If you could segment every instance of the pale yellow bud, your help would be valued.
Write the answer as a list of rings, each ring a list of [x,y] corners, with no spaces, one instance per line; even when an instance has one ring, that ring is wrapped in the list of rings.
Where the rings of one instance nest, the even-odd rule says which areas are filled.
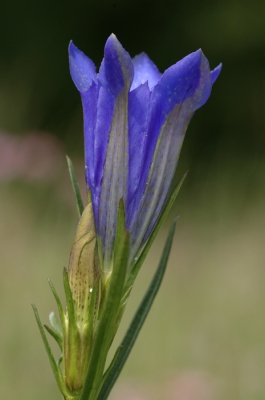
[[[71,251],[68,270],[69,283],[70,285],[75,306],[75,315],[78,328],[85,327],[88,321],[88,315],[89,305],[95,281],[99,279],[100,273],[99,261],[94,222],[92,203],[90,202],[84,210],[79,222],[74,242]]]
[[[64,348],[63,352],[65,381],[68,388],[74,393],[78,393],[82,389],[85,376],[88,365],[93,338],[94,328],[94,320],[97,316],[97,312],[100,299],[100,291],[101,285],[100,268],[92,205],[91,200],[83,212],[78,225],[75,239],[71,250],[68,271],[68,279],[72,295],[74,306],[74,321],[69,320],[66,312],[67,324],[67,331],[64,340]]]

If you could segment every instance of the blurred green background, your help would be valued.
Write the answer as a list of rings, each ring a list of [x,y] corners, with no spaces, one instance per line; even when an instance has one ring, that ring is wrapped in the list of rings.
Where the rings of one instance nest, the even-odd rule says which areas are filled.
[[[225,0],[221,1],[199,0],[174,1],[164,0],[63,0],[2,0],[0,7],[0,201],[0,397],[4,399],[37,400],[60,399],[34,319],[30,303],[37,303],[43,322],[48,322],[48,313],[56,308],[45,278],[49,277],[62,294],[62,268],[68,264],[68,258],[77,223],[77,217],[64,157],[65,152],[73,159],[84,194],[82,128],[82,112],[79,96],[69,76],[67,50],[70,39],[99,65],[102,59],[104,42],[113,31],[132,56],[144,50],[162,71],[189,53],[201,47],[213,68],[222,60],[223,70],[209,101],[194,117],[188,130],[177,172],[177,178],[189,168],[189,174],[176,203],[141,273],[134,289],[119,333],[121,337],[156,267],[170,222],[175,214],[181,214],[166,277],[154,306],[110,400],[260,400],[265,399],[265,214],[264,210],[265,190],[265,47],[265,0]]]

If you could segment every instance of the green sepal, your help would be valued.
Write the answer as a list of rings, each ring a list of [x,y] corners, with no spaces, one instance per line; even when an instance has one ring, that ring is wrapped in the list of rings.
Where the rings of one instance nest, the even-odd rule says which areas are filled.
[[[65,331],[65,316],[61,302],[59,297],[54,286],[53,285],[50,279],[48,279],[48,282],[53,294],[57,305],[60,318],[61,326],[61,328],[59,322],[58,323],[56,329],[53,325],[53,323],[50,319],[51,324],[56,332],[57,327],[61,332],[61,336],[62,336],[62,328],[64,333]],[[50,316],[48,317],[50,318]]]
[[[66,387],[63,380],[60,369],[57,364],[54,357],[48,341],[39,316],[38,311],[35,305],[33,303],[32,306],[37,323],[42,339],[43,342],[48,356],[53,373],[57,384],[61,392],[65,398],[65,399],[69,400],[76,399],[76,397],[71,394]]]
[[[124,286],[129,255],[129,233],[126,231],[120,244],[119,250],[114,260],[113,268],[104,304],[104,307],[96,330],[93,347],[87,373],[81,395],[79,400],[96,400],[99,392],[106,361],[108,351],[113,338],[113,334],[115,327],[115,322],[120,305],[121,299],[123,295],[123,290]]]
[[[163,223],[175,200],[184,181],[188,173],[188,170],[180,179],[173,190],[161,214],[153,231],[143,249],[140,255],[138,260],[132,269],[127,280],[125,287],[125,292],[131,286],[132,286],[145,259]]]
[[[114,250],[114,258],[115,258],[119,251],[120,245],[124,237],[125,227],[125,210],[123,198],[121,198],[119,202],[119,204],[117,216],[117,223],[115,239]]]
[[[53,329],[56,333],[61,339],[62,341],[63,337],[63,334],[62,327],[55,313],[52,311],[49,315],[49,320],[51,325]]]
[[[113,251],[114,257],[114,263],[120,250],[120,246],[124,238],[125,230],[125,210],[123,198],[121,198],[119,202],[118,210],[117,215],[117,220],[116,231],[114,247],[114,253]],[[103,286],[102,301],[103,303],[105,300],[106,293],[108,290],[109,283],[110,281],[110,277],[108,277],[108,279],[104,282]],[[99,244],[99,239],[98,242]]]
[[[76,323],[74,305],[71,289],[69,284],[68,275],[66,268],[64,268],[63,273],[63,281],[66,299],[67,310],[69,322],[69,327],[71,330],[71,327],[75,327]]]
[[[55,340],[59,346],[62,352],[62,347],[63,343],[62,339],[55,331],[45,324],[43,325],[44,327],[48,332]]]
[[[113,335],[113,340],[115,336],[121,321],[123,314],[125,310],[126,305],[133,286],[131,286],[126,292],[123,296],[121,300],[119,309],[115,322],[115,327]]]
[[[128,298],[132,290],[133,286],[130,286],[127,290],[123,295],[123,297],[122,297],[120,306],[122,307],[126,305]]]
[[[74,170],[74,168],[71,159],[67,156],[66,156],[69,172],[71,182],[75,197],[79,217],[81,217],[82,213],[83,213],[84,207],[80,191],[79,187]]]
[[[49,320],[53,329],[46,325],[44,325],[45,328],[54,339],[55,339],[59,346],[62,351],[63,339],[63,333],[62,328],[59,321],[56,316],[54,312],[51,312],[49,315]]]
[[[162,281],[164,275],[168,260],[175,230],[177,220],[175,220],[172,225],[167,238],[160,261],[159,265],[148,289],[132,321],[120,346],[120,350],[115,360],[111,365],[113,365],[107,376],[99,394],[97,400],[105,400],[108,396],[122,369],[128,357],[140,331],[153,303]]]

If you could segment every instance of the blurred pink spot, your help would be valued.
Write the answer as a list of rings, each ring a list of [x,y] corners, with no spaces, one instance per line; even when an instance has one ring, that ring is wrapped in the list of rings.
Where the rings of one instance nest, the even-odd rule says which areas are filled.
[[[130,386],[124,385],[123,385],[115,388],[114,387],[113,393],[110,397],[110,400],[149,400],[149,398],[145,397],[139,390]]]
[[[215,399],[214,387],[214,383],[210,376],[205,373],[198,371],[188,371],[181,374],[172,382],[168,385],[167,392],[168,394],[165,398],[169,400],[211,400]]]
[[[29,134],[23,137],[13,136],[9,134],[0,132],[0,182],[6,182],[16,179],[20,179],[29,181],[36,180],[49,180],[55,178],[60,171],[63,159],[63,154],[60,142],[54,137],[47,133],[42,133],[38,132]]]

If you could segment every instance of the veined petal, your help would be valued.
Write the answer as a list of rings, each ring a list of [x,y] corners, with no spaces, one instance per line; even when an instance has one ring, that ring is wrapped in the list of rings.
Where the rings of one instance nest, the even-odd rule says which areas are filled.
[[[162,74],[161,74],[156,66],[145,53],[141,53],[132,59],[134,67],[134,77],[131,89],[132,90],[144,83],[147,82],[150,90],[155,86],[161,77]]]
[[[150,220],[146,219],[146,230],[143,237],[143,244],[147,240],[153,229],[159,216],[163,209],[172,183],[177,166],[180,153],[185,136],[186,131],[193,114],[190,110],[191,104],[190,105],[191,99],[187,99],[180,105],[176,105],[168,117],[166,122],[161,132],[154,155],[151,169],[149,175],[149,180],[148,189],[146,192],[145,202],[149,205],[148,212],[150,208],[154,211],[150,214]],[[161,180],[161,174],[163,178]]]
[[[136,196],[134,200],[134,208],[131,212],[130,221],[130,227],[135,226],[140,207],[141,202],[143,202],[144,195],[149,179],[149,172],[157,144],[158,137],[169,115],[177,104],[182,104],[186,97],[192,96],[196,99],[196,89],[199,88],[201,72],[200,73],[201,66],[205,64],[204,61],[205,57],[202,57],[202,53],[200,50],[191,54],[168,69],[164,73],[159,81],[152,91],[150,101],[151,106],[149,112],[149,121],[147,135],[147,141],[143,167],[139,184]],[[209,92],[208,88],[211,84],[210,71],[208,67],[208,78],[206,81],[206,86]],[[194,107],[190,107],[192,113]]]
[[[70,73],[73,80],[77,88],[81,93],[87,91],[91,84],[92,80],[96,80],[96,69],[94,63],[81,51],[74,45],[72,40],[69,45],[69,53]]]
[[[84,122],[84,134],[85,156],[85,172],[87,185],[90,187],[94,187],[95,180],[94,177],[95,172],[94,155],[95,128],[96,126],[97,110],[98,88],[95,82],[92,83],[88,90],[81,93],[82,104],[83,108]]]
[[[145,158],[147,139],[147,135],[149,119],[150,95],[150,91],[147,82],[139,86],[134,90],[129,93],[129,162],[128,185],[128,192],[126,208],[126,216],[127,224],[128,226],[135,207],[135,203],[139,202],[138,195],[138,188],[145,163]]]
[[[111,266],[111,262],[116,230],[117,214],[119,202],[122,197],[126,200],[127,194],[126,188],[127,184],[128,156],[128,139],[127,116],[127,97],[122,92],[115,103],[115,108],[110,131],[104,167],[104,172],[101,186],[98,223],[99,234],[102,240],[103,246],[103,251],[104,267],[108,270]]]
[[[146,163],[141,176],[141,182],[138,189],[138,204],[135,204],[134,215],[131,221],[132,259],[141,247],[153,228],[158,216],[162,209],[175,172],[180,151],[186,130],[189,122],[195,110],[205,103],[210,94],[211,88],[211,76],[208,62],[201,51],[197,51],[165,71],[161,79],[155,87],[151,97],[152,110],[150,112],[150,120],[148,132],[148,141],[145,161]]]
[[[188,99],[181,104],[177,104],[168,116],[166,121],[161,130],[156,146],[149,171],[144,193],[134,218],[133,224],[130,228],[132,232],[131,237],[132,246],[131,247],[131,261],[137,254],[137,253],[150,235],[163,208],[174,176],[186,130],[189,122],[193,114],[190,110],[190,99]]]
[[[96,218],[98,225],[98,232],[102,242],[104,266],[108,270],[111,266],[111,261],[113,250],[118,207],[121,196],[126,203],[127,193],[128,153],[128,95],[133,77],[133,65],[130,56],[123,48],[114,35],[110,35],[105,47],[104,58],[98,75],[98,79],[102,87],[100,94],[102,93],[102,104],[101,109],[102,113],[98,117],[98,127],[100,124],[105,134],[97,135],[98,129],[96,127],[96,140],[99,139],[95,144],[95,164],[99,172],[97,172],[97,181],[101,186],[99,192],[100,193],[98,219]],[[108,117],[107,128],[105,119],[106,113]],[[111,126],[109,127],[110,117],[111,115]],[[108,136],[105,135],[108,130]]]
[[[97,114],[96,119],[93,150],[94,152],[94,184],[92,192],[93,204],[95,216],[95,222],[98,233],[99,219],[99,211],[100,197],[103,177],[105,169],[105,163],[109,139],[112,123],[114,112],[115,102],[115,98],[109,90],[98,82]],[[90,149],[88,147],[86,155],[86,159],[90,158],[89,157],[89,153]]]

